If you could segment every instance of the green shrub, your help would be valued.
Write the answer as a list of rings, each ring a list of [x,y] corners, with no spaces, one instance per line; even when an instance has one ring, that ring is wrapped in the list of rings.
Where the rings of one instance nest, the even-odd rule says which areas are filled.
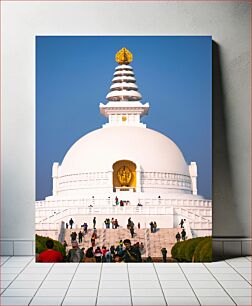
[[[185,260],[189,262],[192,262],[192,260],[195,249],[200,241],[205,238],[199,237],[197,238],[189,239],[188,242],[190,242],[186,245],[185,252]]]
[[[178,255],[178,253],[180,246],[182,242],[178,242],[172,247],[171,252],[171,254],[174,259],[177,259]]]
[[[187,248],[190,243],[190,240],[185,240],[187,241],[182,241],[178,250],[177,259],[181,262],[187,261],[186,260],[185,252]]]
[[[196,247],[194,252],[193,257],[195,262],[211,262],[212,260],[212,238],[210,237],[204,237]]]
[[[47,249],[46,245],[46,241],[52,238],[46,237],[44,237],[36,234],[35,240],[36,244],[36,253],[39,254]],[[66,254],[64,246],[58,241],[52,239],[54,243],[54,245],[53,249],[57,251],[60,251],[65,258]]]
[[[212,260],[212,242],[211,237],[196,237],[198,238],[194,238],[184,241],[177,242],[172,248],[171,253],[172,257],[177,260],[181,262],[190,262],[194,261],[201,262],[211,262]]]

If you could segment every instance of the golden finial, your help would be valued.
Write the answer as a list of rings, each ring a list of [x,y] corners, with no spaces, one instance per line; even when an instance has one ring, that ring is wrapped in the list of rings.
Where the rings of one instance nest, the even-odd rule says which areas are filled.
[[[128,64],[133,61],[133,56],[131,52],[125,48],[123,48],[117,52],[115,58],[116,62],[120,64]]]

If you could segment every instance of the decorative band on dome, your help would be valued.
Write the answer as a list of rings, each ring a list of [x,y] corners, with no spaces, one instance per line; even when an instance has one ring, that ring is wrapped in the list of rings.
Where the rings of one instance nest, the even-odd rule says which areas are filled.
[[[137,80],[133,77],[129,76],[121,76],[119,77],[114,77],[112,80],[113,83],[120,82],[131,82],[135,83],[136,81]]]
[[[115,90],[110,92],[109,92],[106,97],[109,101],[139,101],[142,97],[140,93],[136,91],[132,90]]]
[[[134,76],[134,72],[129,70],[118,70],[120,71],[116,71],[114,74],[114,76],[125,76],[123,75],[128,76]]]
[[[128,65],[119,65],[121,66],[117,66],[115,69],[116,71],[123,70],[131,70],[129,71],[133,70],[132,66]]]
[[[138,86],[134,83],[126,82],[122,82],[118,83],[114,83],[110,86],[110,90],[113,90],[118,88],[119,89],[123,88],[127,89],[131,89],[138,90]]]

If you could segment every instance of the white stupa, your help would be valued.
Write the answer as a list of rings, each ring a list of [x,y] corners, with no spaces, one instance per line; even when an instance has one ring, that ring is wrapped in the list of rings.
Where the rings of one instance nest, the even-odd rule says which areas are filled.
[[[61,164],[55,162],[52,167],[53,189],[52,196],[48,197],[43,201],[36,201],[36,230],[56,230],[62,222],[68,222],[71,216],[79,226],[84,220],[91,223],[95,215],[97,219],[97,226],[102,228],[104,219],[108,217],[116,217],[121,225],[126,225],[128,218],[136,219],[143,224],[149,224],[150,221],[155,220],[160,228],[170,228],[177,227],[181,218],[187,220],[187,231],[190,230],[193,236],[203,236],[211,234],[212,226],[212,213],[211,200],[207,200],[197,194],[197,167],[196,162],[186,163],[182,153],[176,144],[163,134],[148,128],[141,121],[141,117],[148,114],[149,104],[141,102],[142,96],[138,90],[133,69],[129,64],[132,60],[132,55],[127,49],[123,48],[116,55],[116,61],[120,64],[116,67],[110,90],[106,97],[108,101],[106,104],[100,103],[100,113],[108,118],[108,123],[104,124],[102,128],[92,131],[78,140],[67,152]],[[116,205],[115,197],[123,201],[123,206]]]

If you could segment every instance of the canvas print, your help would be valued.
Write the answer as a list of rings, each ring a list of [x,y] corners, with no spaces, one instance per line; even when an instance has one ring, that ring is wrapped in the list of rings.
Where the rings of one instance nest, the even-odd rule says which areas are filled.
[[[212,40],[210,36],[185,37],[154,36],[37,36],[36,41],[36,214],[35,220],[36,232],[36,261],[41,262],[94,262],[113,263],[136,262],[203,262],[212,260],[212,198],[211,113],[211,60]]]

